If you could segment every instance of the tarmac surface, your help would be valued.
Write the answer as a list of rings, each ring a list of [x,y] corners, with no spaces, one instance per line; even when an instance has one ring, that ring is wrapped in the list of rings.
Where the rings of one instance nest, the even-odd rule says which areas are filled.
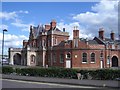
[[[11,75],[2,74],[2,78],[4,81],[4,82],[8,83],[4,80],[5,79],[14,80],[18,80],[27,81],[34,82],[49,83],[60,84],[73,85],[86,86],[87,88],[87,86],[91,87],[89,86],[94,87],[101,87],[99,88],[103,87],[108,88],[112,88],[110,89],[112,90],[120,90],[120,81],[106,80],[86,80],[82,79],[84,80],[70,79],[56,78],[43,77],[39,77],[25,76]],[[111,90],[109,89],[107,89],[107,90]]]

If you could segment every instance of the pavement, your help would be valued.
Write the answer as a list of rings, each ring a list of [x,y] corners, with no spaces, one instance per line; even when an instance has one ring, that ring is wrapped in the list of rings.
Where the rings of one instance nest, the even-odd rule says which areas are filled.
[[[2,78],[5,79],[20,80],[28,81],[41,82],[55,83],[62,84],[78,85],[87,86],[103,87],[115,88],[119,88],[120,90],[120,81],[110,80],[84,80],[86,79],[81,80],[75,79],[71,79],[57,78],[42,77],[25,76],[14,75],[12,74],[13,75],[2,74]]]

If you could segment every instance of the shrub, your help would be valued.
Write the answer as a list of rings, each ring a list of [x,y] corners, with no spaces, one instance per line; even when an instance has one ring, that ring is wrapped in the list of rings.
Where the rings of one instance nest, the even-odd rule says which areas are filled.
[[[14,72],[14,69],[12,67],[8,66],[3,66],[2,69],[2,73],[5,74],[10,74]]]
[[[21,75],[21,69],[20,68],[16,68],[15,71],[18,75]]]
[[[116,78],[120,78],[120,70],[106,69],[99,69],[97,70],[89,71],[91,76],[94,78],[92,79],[103,80],[114,80]]]

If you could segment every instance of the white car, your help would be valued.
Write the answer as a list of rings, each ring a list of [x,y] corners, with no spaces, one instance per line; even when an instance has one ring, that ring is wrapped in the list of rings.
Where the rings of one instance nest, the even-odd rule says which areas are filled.
[[[1,58],[0,63],[4,65],[8,65],[9,63],[7,59],[2,59]]]

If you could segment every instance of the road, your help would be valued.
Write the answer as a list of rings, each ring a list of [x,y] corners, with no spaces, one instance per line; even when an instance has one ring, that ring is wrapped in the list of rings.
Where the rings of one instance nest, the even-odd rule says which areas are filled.
[[[64,84],[48,83],[38,82],[27,81],[17,80],[6,79],[2,79],[2,88],[80,88],[80,90],[84,89],[82,90],[86,89],[84,90],[88,89],[86,90],[113,90],[115,89],[102,88],[98,87],[86,86],[70,85]]]
[[[19,80],[5,79],[1,79],[0,81],[2,81],[2,87],[3,89],[1,90],[7,90],[3,88],[7,88],[11,90],[12,90],[13,87],[14,89],[15,90],[17,89],[14,88],[20,88],[23,90],[24,88],[28,89],[26,88],[35,88],[33,89],[37,88],[35,89],[46,88],[72,88],[70,89],[75,88],[73,89],[77,88],[75,89],[79,88],[79,90],[120,90],[116,88],[112,88],[100,87],[86,86],[74,85],[64,84],[50,83],[40,82],[26,81]]]

